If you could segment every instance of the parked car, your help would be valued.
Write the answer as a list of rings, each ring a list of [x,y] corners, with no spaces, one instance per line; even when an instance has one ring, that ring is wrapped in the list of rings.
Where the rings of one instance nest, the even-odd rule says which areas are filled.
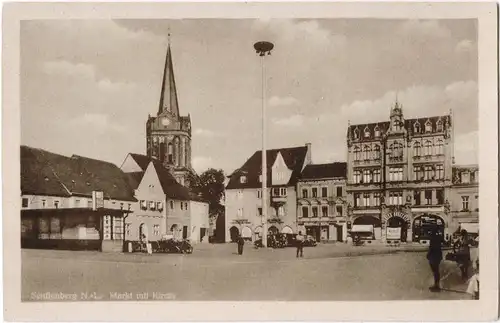
[[[310,247],[308,246],[315,247],[317,245],[317,241],[316,240],[313,236],[309,235],[307,235],[304,240],[304,247]]]
[[[163,239],[153,243],[153,251],[160,253],[177,253],[190,254],[193,252],[193,248],[189,240],[185,239],[181,240],[169,239]]]

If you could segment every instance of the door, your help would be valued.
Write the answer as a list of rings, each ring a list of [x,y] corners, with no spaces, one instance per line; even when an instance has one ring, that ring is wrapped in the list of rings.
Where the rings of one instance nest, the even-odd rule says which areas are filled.
[[[341,226],[336,226],[337,237],[337,241],[338,241],[342,242],[343,240],[343,227]]]
[[[206,232],[206,228],[200,228],[200,242],[202,241],[205,236]]]
[[[183,239],[187,239],[188,232],[188,228],[187,226],[183,226]]]

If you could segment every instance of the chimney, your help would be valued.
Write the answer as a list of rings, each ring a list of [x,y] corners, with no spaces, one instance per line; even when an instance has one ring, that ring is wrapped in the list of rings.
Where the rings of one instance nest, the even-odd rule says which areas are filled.
[[[305,145],[307,148],[306,156],[304,164],[307,165],[312,164],[312,152],[311,143],[306,143]]]

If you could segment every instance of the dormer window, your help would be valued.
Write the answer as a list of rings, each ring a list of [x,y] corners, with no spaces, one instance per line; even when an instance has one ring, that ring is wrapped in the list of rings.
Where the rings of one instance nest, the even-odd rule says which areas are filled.
[[[364,130],[364,136],[365,138],[369,138],[371,134],[369,129],[368,128],[367,126]]]
[[[243,183],[247,183],[247,177],[245,176],[240,176],[240,183],[245,184]]]
[[[393,126],[393,131],[400,131],[401,129],[401,124],[402,124],[400,120],[396,119],[395,121],[394,119]]]
[[[354,131],[354,139],[359,139],[359,131],[360,130],[356,129]]]
[[[443,125],[441,120],[438,120],[437,125],[436,123],[437,130],[438,132],[442,132],[443,130]]]
[[[470,173],[467,171],[463,171],[461,174],[461,182],[464,183],[470,183]]]
[[[376,126],[374,130],[374,134],[376,138],[380,137],[380,130],[378,126]]]
[[[414,127],[414,132],[416,133],[420,133],[421,131],[421,126],[419,122],[417,122],[419,121],[415,122]]]
[[[425,124],[425,132],[432,132],[432,125],[430,121],[428,120]]]

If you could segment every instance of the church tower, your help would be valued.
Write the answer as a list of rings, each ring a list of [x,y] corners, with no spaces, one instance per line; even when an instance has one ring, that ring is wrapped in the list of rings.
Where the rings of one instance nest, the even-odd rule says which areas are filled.
[[[179,183],[187,186],[189,174],[193,172],[191,164],[191,123],[190,116],[180,116],[178,99],[174,75],[171,50],[169,41],[166,57],[159,103],[158,111],[156,116],[148,116],[146,127],[147,155],[160,161],[166,168],[170,170]]]

